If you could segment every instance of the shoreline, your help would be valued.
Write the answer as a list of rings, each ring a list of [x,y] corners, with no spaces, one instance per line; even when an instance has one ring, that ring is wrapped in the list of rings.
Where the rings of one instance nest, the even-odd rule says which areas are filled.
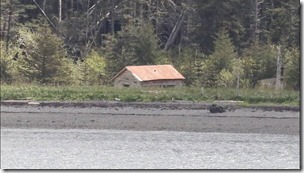
[[[249,109],[256,109],[266,111],[273,111],[280,112],[285,111],[300,112],[300,106],[296,106],[274,105],[244,105],[239,102],[233,101],[226,101],[204,102],[178,101],[164,102],[131,102],[109,101],[43,101],[21,100],[1,100],[1,106],[28,106],[51,107],[78,107],[82,108],[89,107],[99,107],[103,108],[114,107],[125,107],[146,108],[169,109],[173,110],[186,109],[196,110],[199,109],[208,109],[211,104],[216,104],[220,105],[224,107],[228,110],[232,110],[248,108]]]
[[[223,113],[211,113],[205,109],[185,109],[174,107],[179,109],[150,108],[152,107],[141,108],[132,106],[116,107],[68,107],[28,106],[5,106],[1,105],[1,128],[8,128],[27,129],[31,128],[46,129],[100,129],[123,130],[146,131],[171,131],[194,132],[207,132],[230,133],[247,133],[270,134],[276,134],[299,135],[300,131],[300,113],[293,111],[265,111],[258,109],[241,108],[233,110],[229,110]]]

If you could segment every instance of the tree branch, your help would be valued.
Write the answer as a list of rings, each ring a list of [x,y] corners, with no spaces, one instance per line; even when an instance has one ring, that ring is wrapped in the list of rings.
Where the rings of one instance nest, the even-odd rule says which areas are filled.
[[[166,43],[164,49],[166,51],[168,50],[169,46],[173,44],[177,35],[177,34],[181,27],[185,17],[185,12],[183,12],[180,16],[178,21],[176,23]]]
[[[56,27],[49,18],[46,14],[45,12],[39,5],[36,1],[37,0],[33,0],[33,1],[38,8],[41,12],[43,15],[51,25],[57,34],[61,36],[62,35],[64,34],[60,33]]]

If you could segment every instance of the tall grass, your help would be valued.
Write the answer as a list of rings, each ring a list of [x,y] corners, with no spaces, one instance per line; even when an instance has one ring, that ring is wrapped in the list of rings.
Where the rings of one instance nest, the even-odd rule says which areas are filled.
[[[122,101],[133,102],[137,102],[141,101],[144,102],[182,100],[187,101],[203,101],[226,100],[234,100],[243,101],[250,104],[265,103],[284,104],[299,105],[300,95],[298,91],[284,90],[277,92],[273,90],[245,89],[241,89],[238,97],[234,89],[220,88],[208,88],[204,89],[192,87],[170,88],[120,88],[101,86],[61,86],[57,87],[53,86],[23,85],[1,85],[1,100],[29,100],[52,101],[64,101],[62,100],[71,101],[108,100],[110,101],[118,99]]]

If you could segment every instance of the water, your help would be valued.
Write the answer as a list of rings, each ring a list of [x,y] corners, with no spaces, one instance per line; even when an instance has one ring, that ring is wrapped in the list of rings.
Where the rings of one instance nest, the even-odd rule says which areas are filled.
[[[61,130],[27,129],[1,129],[1,165],[2,169],[299,169],[300,161],[299,136],[289,135],[251,134],[225,133],[205,133],[183,132],[155,131],[144,131],[94,130]]]

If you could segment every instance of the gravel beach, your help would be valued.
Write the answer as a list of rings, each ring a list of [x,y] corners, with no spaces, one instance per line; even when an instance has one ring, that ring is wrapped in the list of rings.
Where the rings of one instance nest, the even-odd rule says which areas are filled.
[[[281,134],[298,135],[300,130],[300,112],[292,110],[277,110],[273,109],[267,110],[260,108],[237,108],[233,106],[223,113],[211,113],[206,109],[208,105],[197,107],[191,107],[191,104],[184,104],[184,106],[168,106],[162,105],[146,106],[114,104],[99,106],[90,106],[54,105],[50,106],[44,105],[23,105],[1,104],[1,128],[32,128],[55,129],[105,129],[124,130],[147,131],[173,131],[196,132],[210,132],[233,133],[250,133],[273,134]]]

